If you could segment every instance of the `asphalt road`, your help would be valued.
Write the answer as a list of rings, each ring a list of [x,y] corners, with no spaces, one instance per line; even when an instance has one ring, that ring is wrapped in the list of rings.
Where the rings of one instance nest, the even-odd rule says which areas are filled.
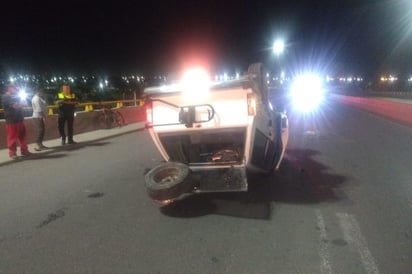
[[[210,194],[193,196],[177,203],[161,208],[149,199],[145,191],[143,174],[161,160],[147,133],[142,131],[56,151],[36,159],[18,162],[0,167],[0,273],[412,273],[412,129],[347,106],[329,101],[319,113],[311,115],[290,115],[290,140],[286,157],[279,172],[270,178],[254,177],[250,179],[252,189],[247,193]]]

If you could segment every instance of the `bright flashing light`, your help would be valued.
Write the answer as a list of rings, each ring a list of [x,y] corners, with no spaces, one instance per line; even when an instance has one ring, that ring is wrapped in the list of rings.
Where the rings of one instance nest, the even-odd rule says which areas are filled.
[[[183,76],[181,82],[181,87],[183,92],[187,94],[197,94],[201,93],[202,94],[208,91],[209,89],[210,83],[209,76],[205,70],[201,68],[194,68],[186,71]]]
[[[321,78],[319,76],[311,74],[303,75],[296,78],[292,85],[291,90],[292,101],[295,108],[303,112],[310,112],[314,110],[319,106],[323,99],[324,91]]]
[[[27,94],[25,90],[26,89],[20,89],[18,93],[19,98],[23,101],[25,101],[27,98]]]
[[[276,41],[275,41],[273,45],[273,50],[276,55],[280,55],[283,52],[284,48],[284,42],[280,40]]]

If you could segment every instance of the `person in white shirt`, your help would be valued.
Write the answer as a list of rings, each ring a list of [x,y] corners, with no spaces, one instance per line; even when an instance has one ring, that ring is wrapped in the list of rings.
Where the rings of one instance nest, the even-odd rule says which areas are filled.
[[[47,108],[48,110],[47,104],[43,97],[44,95],[43,90],[41,89],[37,89],[35,94],[32,99],[32,105],[33,113],[32,117],[37,129],[37,133],[36,142],[34,150],[36,151],[40,151],[47,148],[44,144],[43,146],[43,141],[45,134],[45,120],[47,116]]]

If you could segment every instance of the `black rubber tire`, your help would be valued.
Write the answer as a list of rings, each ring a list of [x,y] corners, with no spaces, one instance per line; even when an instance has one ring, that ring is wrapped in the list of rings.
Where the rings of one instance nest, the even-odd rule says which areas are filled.
[[[186,179],[190,172],[188,166],[184,164],[175,162],[168,162],[155,167],[145,175],[145,182],[148,194],[153,199],[159,201],[170,200],[174,199],[178,197],[182,194],[186,193],[190,191],[192,187],[191,183]]]

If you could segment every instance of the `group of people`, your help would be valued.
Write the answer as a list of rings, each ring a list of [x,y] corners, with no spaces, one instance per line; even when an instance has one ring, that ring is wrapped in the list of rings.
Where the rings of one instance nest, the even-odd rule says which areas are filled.
[[[14,85],[9,85],[2,97],[2,107],[4,111],[4,116],[6,124],[7,140],[8,152],[11,159],[19,159],[17,152],[17,146],[20,145],[20,152],[22,157],[29,156],[31,153],[28,148],[26,137],[26,129],[24,121],[24,108],[27,104],[18,97],[18,88]],[[73,129],[75,108],[78,102],[75,94],[70,91],[70,86],[66,84],[62,86],[61,90],[56,97],[55,104],[58,105],[58,128],[61,139],[61,145],[77,143],[73,140]],[[45,120],[48,115],[48,106],[44,97],[44,93],[42,89],[37,89],[31,101],[32,108],[33,112],[32,117],[37,129],[37,135],[34,150],[40,151],[48,148],[42,143],[45,135]],[[67,124],[67,134],[65,132]]]

